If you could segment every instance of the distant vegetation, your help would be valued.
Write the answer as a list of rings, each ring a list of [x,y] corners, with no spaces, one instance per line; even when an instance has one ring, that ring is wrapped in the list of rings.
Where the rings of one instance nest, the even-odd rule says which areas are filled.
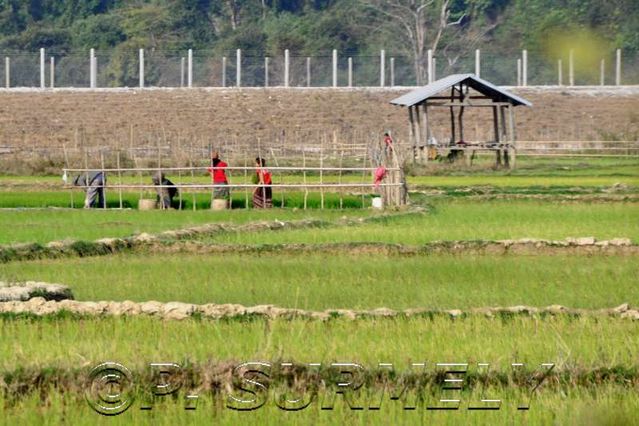
[[[276,55],[286,48],[302,54],[312,54],[334,48],[354,54],[376,53],[380,48],[414,54],[415,46],[407,45],[402,16],[394,11],[402,9],[406,13],[417,12],[426,36],[425,47],[456,51],[479,43],[497,50],[513,51],[525,46],[543,48],[550,34],[557,30],[590,30],[607,45],[635,52],[639,49],[639,3],[634,0],[418,0],[81,0],[0,0],[0,50],[31,50],[44,47],[63,52],[92,48],[124,50],[142,48],[153,48],[163,50],[205,49],[219,52],[239,48]],[[437,41],[442,8],[446,11],[447,24]],[[418,11],[418,6],[430,4]]]
[[[191,47],[202,57],[232,56],[231,50],[239,48],[245,51],[245,56],[281,56],[285,48],[300,56],[329,56],[332,49],[337,49],[341,56],[358,56],[378,55],[380,48],[401,59],[406,75],[397,77],[420,83],[426,80],[427,51],[432,49],[445,73],[465,68],[474,48],[482,48],[485,53],[512,57],[523,47],[532,51],[538,68],[541,60],[548,62],[548,69],[555,70],[556,60],[576,48],[577,69],[598,70],[602,57],[612,63],[614,48],[624,49],[624,57],[634,57],[639,49],[639,2],[632,0],[237,0],[0,0],[0,53],[15,55],[15,51],[34,51],[43,47],[59,59],[77,53],[75,60],[82,62],[88,49],[97,48],[108,86],[136,85],[137,71],[136,49],[146,48],[152,64],[172,63]],[[166,84],[158,74],[159,70],[149,66],[146,80],[153,85]],[[370,60],[361,75],[373,80],[376,71],[374,60]],[[63,74],[60,83],[72,78]],[[65,84],[85,84],[74,80]],[[250,72],[251,63],[244,66]]]

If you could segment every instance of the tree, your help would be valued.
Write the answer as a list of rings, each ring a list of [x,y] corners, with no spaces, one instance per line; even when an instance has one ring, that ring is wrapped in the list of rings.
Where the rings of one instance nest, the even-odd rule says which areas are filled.
[[[456,19],[451,19],[450,0],[361,0],[365,6],[371,10],[377,22],[384,26],[394,28],[389,33],[399,38],[398,46],[405,46],[412,57],[417,84],[422,84],[427,78],[427,52],[430,48],[433,52],[437,51],[443,35],[448,28],[460,25],[467,14],[463,13]]]
[[[485,35],[495,27],[497,23],[485,23],[481,26],[472,26],[473,20],[492,4],[485,0],[450,1],[452,0],[378,0],[366,1],[362,0],[364,6],[371,10],[373,19],[393,40],[400,50],[404,50],[412,58],[417,84],[422,84],[427,81],[428,73],[427,60],[428,50],[432,50],[434,55],[440,49],[450,65],[453,65],[462,54],[473,48],[484,39]]]

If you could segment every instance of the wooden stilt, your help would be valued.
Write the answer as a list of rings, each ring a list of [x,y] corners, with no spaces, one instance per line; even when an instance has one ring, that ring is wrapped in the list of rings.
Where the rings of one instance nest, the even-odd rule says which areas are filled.
[[[410,140],[412,148],[412,162],[414,166],[415,164],[417,151],[417,143],[415,133],[414,124],[413,111],[413,107],[409,105],[408,109],[409,117],[409,130]]]
[[[418,156],[421,164],[423,155],[423,143],[421,135],[421,124],[420,109],[419,105],[415,105],[415,129],[416,145],[418,149]]]
[[[425,101],[423,107],[424,135],[425,133],[426,147],[426,152],[425,161],[428,162],[430,154],[429,152],[429,148],[432,135],[431,134],[430,124],[428,116],[428,106],[427,101]]]
[[[513,112],[514,107],[511,105],[508,106],[509,120],[509,138],[511,149],[511,166],[513,169],[516,165],[516,138],[514,118],[514,110]]]
[[[499,127],[499,122],[498,115],[497,106],[493,106],[493,120],[494,134],[495,142],[498,147],[496,150],[496,166],[498,167],[502,165],[501,156],[501,152],[499,146],[500,142]]]
[[[501,140],[503,144],[507,144],[509,142],[509,138],[507,134],[505,115],[505,106],[501,106],[499,109],[500,114],[501,136]],[[502,151],[503,158],[504,164],[507,168],[510,168],[509,148],[507,145]]]

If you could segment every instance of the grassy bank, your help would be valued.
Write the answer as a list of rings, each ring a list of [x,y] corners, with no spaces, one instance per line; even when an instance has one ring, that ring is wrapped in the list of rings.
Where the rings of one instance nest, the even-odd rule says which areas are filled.
[[[561,239],[577,236],[594,236],[599,239],[626,237],[639,243],[639,203],[609,203],[603,204],[581,203],[567,203],[527,200],[516,201],[510,200],[475,201],[463,200],[442,200],[431,203],[432,209],[427,215],[402,218],[391,223],[371,223],[345,230],[336,228],[316,230],[290,230],[274,233],[244,234],[229,234],[207,237],[207,241],[228,243],[257,244],[289,243],[293,242],[306,243],[349,242],[357,241],[420,244],[436,240],[512,239],[527,238]]]
[[[449,425],[468,424],[493,426],[497,424],[519,425],[540,424],[582,425],[586,424],[596,426],[630,424],[636,423],[639,401],[635,391],[625,386],[612,385],[593,388],[569,388],[553,392],[542,389],[536,391],[527,411],[516,410],[515,406],[520,400],[529,401],[529,392],[516,389],[487,389],[491,396],[502,400],[502,408],[498,411],[471,411],[466,408],[483,396],[475,394],[461,393],[460,409],[453,411],[438,411],[423,409],[405,411],[399,401],[386,401],[380,410],[351,410],[346,407],[339,396],[334,410],[321,410],[317,400],[304,410],[293,412],[280,410],[270,398],[262,408],[255,411],[239,412],[225,408],[222,401],[201,397],[197,410],[185,410],[183,400],[169,400],[154,406],[154,410],[140,410],[141,403],[135,402],[129,410],[117,417],[104,417],[96,413],[90,408],[82,395],[62,395],[53,389],[40,395],[32,395],[11,408],[4,408],[2,395],[0,398],[0,415],[9,424],[54,424],[65,423],[77,425],[132,425],[218,424],[225,425],[254,424],[279,426],[283,424],[346,425],[404,425],[427,424]]]
[[[458,199],[427,200],[429,209],[427,214],[393,218],[384,221],[353,226],[346,229],[342,227],[247,234],[224,234],[206,239],[211,242],[254,244],[295,242],[315,243],[324,242],[388,242],[410,244],[421,244],[436,240],[504,239],[527,238],[563,239],[567,237],[593,236],[599,239],[626,237],[639,243],[639,203],[629,202],[601,203],[575,202],[568,203],[534,200],[501,200],[481,201]],[[43,210],[26,209],[22,210],[0,210],[0,221],[5,226],[0,236],[0,244],[27,242],[45,243],[52,240],[69,238],[91,240],[106,237],[121,237],[140,232],[155,232],[186,227],[211,222],[242,223],[259,220],[285,220],[315,219],[335,221],[343,217],[369,217],[372,213],[370,209],[319,210],[277,209],[262,211],[240,209],[220,212],[206,211],[159,211]]]
[[[315,310],[333,308],[362,309],[382,307],[401,309],[416,307],[441,308],[460,308],[501,305],[506,306],[522,304],[537,306],[560,304],[577,308],[604,308],[639,299],[639,290],[636,285],[639,267],[633,256],[588,256],[558,255],[516,256],[438,255],[414,257],[382,257],[371,255],[346,255],[338,253],[310,255],[177,255],[119,255],[104,257],[19,262],[0,265],[0,279],[7,281],[33,280],[64,283],[70,286],[76,298],[82,300],[181,301],[195,303],[237,303],[249,306],[266,304]]]
[[[5,371],[45,367],[54,368],[90,368],[99,362],[118,361],[132,369],[141,369],[150,362],[204,363],[226,361],[294,361],[299,363],[318,362],[358,362],[371,368],[382,362],[393,362],[398,370],[407,370],[409,362],[428,362],[431,370],[436,362],[488,362],[495,370],[509,372],[512,361],[526,363],[533,370],[542,362],[554,362],[558,369],[636,366],[639,347],[639,330],[631,320],[608,317],[573,317],[563,316],[538,318],[518,316],[495,319],[478,316],[454,319],[443,316],[428,318],[362,319],[358,320],[334,319],[327,322],[303,320],[204,320],[162,321],[146,316],[135,317],[12,319],[0,318],[0,370]]]

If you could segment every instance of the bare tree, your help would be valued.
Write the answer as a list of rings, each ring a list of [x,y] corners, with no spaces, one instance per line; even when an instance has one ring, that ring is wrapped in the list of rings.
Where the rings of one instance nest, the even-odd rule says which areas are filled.
[[[456,20],[451,20],[450,0],[361,0],[364,5],[390,24],[391,32],[399,38],[400,45],[407,46],[412,57],[417,84],[421,84],[427,80],[427,70],[426,63],[427,51],[431,49],[436,52],[447,28],[460,25],[467,14],[463,14]]]
[[[229,11],[231,27],[234,30],[236,30],[240,22],[241,0],[227,0],[226,3]]]

